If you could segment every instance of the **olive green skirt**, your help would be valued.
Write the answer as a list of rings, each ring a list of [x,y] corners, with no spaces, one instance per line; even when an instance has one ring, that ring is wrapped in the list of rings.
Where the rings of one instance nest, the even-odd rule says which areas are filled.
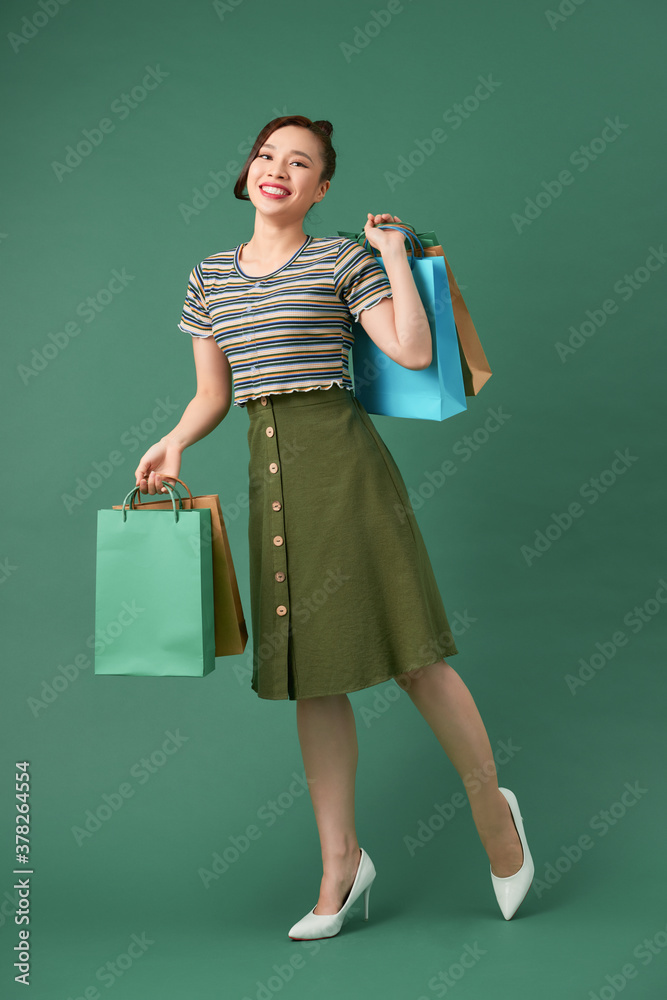
[[[405,671],[428,665],[458,653],[430,561],[401,473],[365,408],[350,390],[334,384],[328,388],[272,394],[248,400],[249,488],[249,558],[253,660],[252,689],[263,699],[295,699],[352,692],[380,683]]]

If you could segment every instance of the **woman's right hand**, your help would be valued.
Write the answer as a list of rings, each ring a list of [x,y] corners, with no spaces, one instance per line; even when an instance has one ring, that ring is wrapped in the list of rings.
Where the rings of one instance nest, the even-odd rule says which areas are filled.
[[[140,493],[154,494],[160,492],[167,493],[167,489],[162,485],[165,479],[170,482],[178,478],[181,464],[182,452],[180,448],[168,443],[163,439],[152,445],[142,457],[135,471],[136,486],[140,488]]]

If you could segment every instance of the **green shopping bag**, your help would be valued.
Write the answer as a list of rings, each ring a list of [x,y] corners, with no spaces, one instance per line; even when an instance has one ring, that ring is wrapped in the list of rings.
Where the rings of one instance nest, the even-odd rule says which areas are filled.
[[[98,509],[96,565],[94,673],[99,674],[146,676],[203,676],[215,669],[215,643],[210,508],[184,510],[181,495],[167,482],[173,509],[136,510],[131,505],[138,487],[128,492],[121,509]]]

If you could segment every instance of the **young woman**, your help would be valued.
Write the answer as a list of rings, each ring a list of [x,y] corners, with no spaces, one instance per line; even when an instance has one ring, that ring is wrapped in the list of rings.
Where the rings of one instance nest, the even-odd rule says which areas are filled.
[[[511,919],[528,891],[535,872],[515,794],[499,787],[489,738],[469,690],[445,659],[458,653],[404,481],[392,455],[354,392],[348,369],[353,317],[389,358],[409,369],[426,368],[432,361],[430,328],[407,258],[404,233],[380,226],[401,222],[396,215],[368,213],[365,230],[369,243],[381,253],[386,273],[369,250],[348,239],[306,236],[302,225],[307,211],[325,197],[336,166],[329,122],[287,115],[269,122],[259,133],[233,191],[256,207],[252,240],[208,257],[191,270],[179,329],[192,337],[198,389],[177,425],[143,455],[134,474],[141,492],[155,494],[179,474],[183,450],[212,431],[224,418],[233,402],[248,411],[250,581],[253,652],[252,689],[262,698],[296,700],[298,734],[321,844],[323,871],[317,905],[287,932],[295,941],[337,935],[347,911],[363,891],[366,917],[375,867],[356,839],[354,808],[358,748],[354,716],[348,693],[394,678],[421,712],[464,782],[478,833],[488,855],[493,888],[504,918]]]

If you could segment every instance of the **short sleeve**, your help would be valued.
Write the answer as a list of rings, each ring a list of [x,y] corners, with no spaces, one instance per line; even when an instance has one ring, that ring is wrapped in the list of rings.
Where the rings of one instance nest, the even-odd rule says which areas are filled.
[[[359,315],[363,309],[372,307],[385,297],[392,297],[391,284],[384,270],[377,262],[373,253],[355,242],[347,239],[342,241],[334,268],[334,282],[336,294],[347,306],[355,321],[359,321]]]
[[[196,265],[192,270],[189,277],[186,296],[181,317],[178,328],[182,331],[197,337],[207,337],[213,335],[212,324],[206,303],[203,281],[200,265]]]

